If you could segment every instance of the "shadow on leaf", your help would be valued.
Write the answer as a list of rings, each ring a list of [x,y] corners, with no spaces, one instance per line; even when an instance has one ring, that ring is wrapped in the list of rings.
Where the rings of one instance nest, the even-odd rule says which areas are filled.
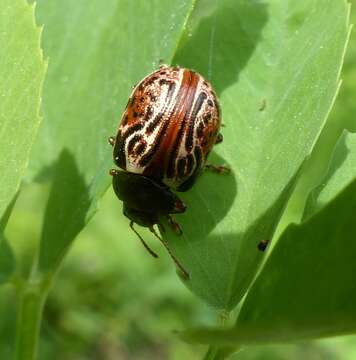
[[[267,8],[266,4],[254,1],[247,2],[243,1],[229,0],[222,5],[217,7],[208,17],[202,17],[192,35],[183,39],[183,45],[178,51],[173,61],[174,63],[195,69],[212,82],[217,93],[219,95],[227,88],[238,80],[239,74],[246,65],[260,39],[262,30],[267,20]],[[235,53],[232,49],[236,49]]]
[[[219,176],[212,174],[216,179],[206,179],[210,191],[206,192],[207,188],[199,186],[205,184],[204,177],[197,185],[192,195],[187,202],[191,210],[177,218],[183,229],[183,237],[171,236],[170,242],[175,253],[182,261],[191,275],[191,280],[185,283],[193,292],[217,309],[232,310],[241,299],[250,285],[257,271],[266,252],[258,250],[259,241],[271,240],[284,209],[300,174],[299,170],[281,192],[278,198],[244,233],[233,233],[233,226],[225,228],[223,233],[209,233],[226,214],[231,206],[236,195],[236,184],[233,176]]]

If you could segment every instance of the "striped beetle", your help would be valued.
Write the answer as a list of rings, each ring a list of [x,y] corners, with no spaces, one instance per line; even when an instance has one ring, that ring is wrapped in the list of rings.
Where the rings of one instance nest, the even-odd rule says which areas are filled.
[[[182,192],[190,189],[204,166],[223,173],[227,168],[221,166],[206,165],[206,160],[214,144],[223,141],[220,132],[221,118],[218,101],[212,86],[197,72],[185,68],[162,65],[160,69],[148,75],[134,88],[122,117],[116,136],[108,138],[113,148],[114,163],[124,171],[114,169],[110,170],[113,180],[113,188],[119,199],[123,201],[123,212],[130,220],[130,226],[140,239],[144,246],[153,256],[157,257],[134,228],[134,223],[147,227],[162,242],[177,265],[188,279],[189,274],[171,252],[166,242],[156,232],[153,226],[157,224],[161,231],[165,231],[160,220],[164,215],[176,232],[181,233],[181,229],[170,214],[183,213],[187,207],[171,189]]]

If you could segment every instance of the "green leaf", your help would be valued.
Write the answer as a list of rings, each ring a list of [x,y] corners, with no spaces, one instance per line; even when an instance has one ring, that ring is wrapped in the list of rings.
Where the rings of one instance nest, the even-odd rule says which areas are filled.
[[[0,118],[1,134],[0,151],[1,155],[0,164],[1,179],[0,184],[0,218],[2,217],[12,199],[18,191],[21,179],[27,166],[30,151],[40,123],[39,108],[43,81],[46,69],[46,65],[43,59],[40,44],[41,31],[34,23],[34,7],[30,6],[23,0],[3,0],[0,9]]]
[[[356,210],[356,182],[355,180],[333,200],[319,212],[302,224],[289,226],[275,246],[263,269],[251,288],[243,304],[235,327],[228,330],[202,330],[185,335],[188,339],[202,342],[224,344],[244,344],[260,342],[278,342],[339,335],[356,331],[356,288],[355,284],[356,262],[356,243],[354,239],[356,228],[354,217]]]
[[[73,239],[94,213],[98,200],[110,184],[109,168],[113,166],[112,159],[112,150],[107,143],[107,138],[115,133],[120,117],[133,85],[154,68],[158,66],[160,60],[170,62],[187,17],[195,1],[157,1],[108,0],[104,2],[99,0],[87,1],[53,1],[39,0],[36,9],[39,24],[44,24],[43,45],[45,53],[50,59],[48,74],[44,87],[43,110],[45,118],[33,158],[32,167],[32,176],[37,175],[44,177],[53,176],[54,181],[44,220],[39,261],[41,271],[53,270],[62,258]]]
[[[230,164],[233,175],[219,177],[215,174],[204,174],[190,192],[181,196],[188,205],[187,213],[177,216],[185,234],[180,238],[171,236],[170,240],[175,253],[191,274],[191,281],[186,283],[193,291],[207,302],[218,308],[231,309],[237,304],[250,284],[263,257],[256,247],[261,240],[271,239],[294,184],[298,168],[310,153],[328,115],[338,88],[340,70],[348,34],[348,8],[345,1],[310,0],[298,1],[247,1],[223,0],[203,11],[205,1],[198,3],[196,17],[189,24],[174,62],[198,70],[212,82],[220,96],[224,126],[223,130],[224,142],[215,148],[217,156],[210,158],[213,162]]]
[[[335,149],[328,173],[322,184],[312,192],[308,204],[308,219],[302,224],[289,226],[278,241],[266,263],[247,295],[239,314],[235,327],[230,330],[202,330],[184,335],[188,338],[199,341],[220,344],[292,341],[301,339],[340,335],[356,331],[356,312],[354,306],[356,299],[356,287],[354,283],[356,247],[354,236],[356,229],[354,218],[356,207],[356,135],[345,132]]]

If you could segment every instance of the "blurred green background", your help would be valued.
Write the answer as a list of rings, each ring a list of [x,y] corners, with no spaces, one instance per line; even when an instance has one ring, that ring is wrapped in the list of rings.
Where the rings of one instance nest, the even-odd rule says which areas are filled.
[[[173,332],[199,324],[215,324],[217,313],[205,305],[195,297],[178,281],[172,264],[164,250],[146,231],[139,230],[161,256],[159,260],[151,259],[134,234],[124,238],[120,235],[120,228],[128,226],[128,220],[121,215],[121,206],[110,188],[101,202],[99,212],[76,240],[58,275],[45,307],[40,342],[40,359],[65,360],[95,359],[99,360],[126,359],[200,359],[206,351],[206,347],[183,343]],[[240,359],[282,359],[311,359],[356,359],[356,336],[349,336],[290,345],[259,346],[243,349],[233,357]],[[7,230],[7,237],[24,243],[16,247],[30,257],[41,228],[41,222],[39,204],[44,204],[50,190],[44,185],[25,185],[12,214]],[[356,56],[356,37],[353,32],[343,72],[343,86],[332,114],[332,121],[347,121],[350,130],[355,130]],[[9,359],[12,352],[15,327],[16,305],[14,290],[9,286],[1,286],[0,291],[0,359]],[[22,266],[25,272],[28,267],[23,262]],[[352,18],[356,19],[356,12],[354,8]]]

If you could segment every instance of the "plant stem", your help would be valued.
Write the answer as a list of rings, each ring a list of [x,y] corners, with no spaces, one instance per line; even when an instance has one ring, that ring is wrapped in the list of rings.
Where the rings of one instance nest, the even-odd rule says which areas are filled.
[[[40,284],[25,283],[19,290],[20,298],[19,304],[20,308],[17,324],[15,359],[18,360],[36,360],[37,356],[37,352],[39,332],[42,315],[43,306],[46,298],[47,292],[46,288]]]

